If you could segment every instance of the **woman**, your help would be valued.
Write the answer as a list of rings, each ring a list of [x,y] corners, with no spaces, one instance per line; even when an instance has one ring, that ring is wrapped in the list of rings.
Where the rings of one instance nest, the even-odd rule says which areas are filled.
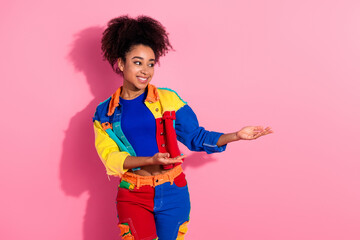
[[[174,91],[169,89],[157,88],[150,83],[154,74],[154,68],[160,57],[166,54],[172,47],[168,38],[168,34],[159,22],[151,18],[143,16],[134,19],[127,16],[122,16],[111,20],[103,34],[102,43],[102,49],[104,56],[109,62],[115,71],[123,76],[123,85],[107,100],[99,104],[94,117],[95,141],[96,148],[101,159],[105,166],[108,175],[116,176],[121,178],[117,198],[117,208],[122,239],[158,239],[162,240],[183,239],[189,222],[190,202],[186,179],[181,167],[185,156],[181,155],[177,143],[177,139],[193,151],[205,151],[209,153],[224,151],[227,143],[242,139],[251,140],[273,132],[269,127],[253,126],[243,128],[237,132],[226,134],[208,131],[199,126],[196,116],[189,106]]]

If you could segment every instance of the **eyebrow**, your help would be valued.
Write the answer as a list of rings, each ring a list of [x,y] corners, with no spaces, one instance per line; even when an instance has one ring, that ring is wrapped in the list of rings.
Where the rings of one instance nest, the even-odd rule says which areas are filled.
[[[144,60],[144,58],[137,56],[135,56],[131,59],[137,58],[143,60]],[[155,59],[149,59],[149,61],[155,61]]]

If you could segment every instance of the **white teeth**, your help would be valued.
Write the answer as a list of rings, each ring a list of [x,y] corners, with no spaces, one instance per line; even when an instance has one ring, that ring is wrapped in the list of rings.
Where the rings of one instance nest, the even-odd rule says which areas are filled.
[[[148,79],[143,77],[138,77],[138,79],[142,81],[146,81]]]

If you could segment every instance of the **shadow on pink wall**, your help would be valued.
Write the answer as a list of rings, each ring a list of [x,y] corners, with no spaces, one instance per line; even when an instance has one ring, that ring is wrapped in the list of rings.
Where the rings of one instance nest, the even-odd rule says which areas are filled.
[[[115,200],[118,182],[118,179],[112,177],[110,183],[107,177],[103,166],[94,148],[94,138],[92,122],[92,118],[97,105],[109,97],[121,84],[122,80],[120,76],[113,73],[108,63],[103,61],[100,44],[102,33],[104,29],[100,27],[91,27],[81,31],[76,35],[68,56],[69,60],[74,66],[77,71],[84,74],[94,99],[83,109],[71,118],[65,137],[63,144],[63,151],[60,166],[60,177],[62,189],[67,196],[78,197],[84,193],[88,193],[89,196],[83,221],[83,240],[118,239],[119,231],[116,226],[117,222]],[[217,161],[212,156],[205,153],[194,153],[188,156],[184,164],[184,169],[191,167],[197,167],[210,162]]]

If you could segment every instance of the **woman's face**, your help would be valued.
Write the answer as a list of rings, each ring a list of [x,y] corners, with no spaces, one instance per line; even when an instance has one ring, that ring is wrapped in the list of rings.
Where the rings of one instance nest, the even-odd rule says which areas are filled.
[[[136,91],[145,91],[148,84],[151,80],[153,75],[154,75],[155,55],[153,51],[150,47],[140,44],[138,45],[134,45],[126,55],[125,58],[125,62],[120,58],[118,62],[119,69],[123,72],[124,82],[123,87],[129,90]]]

